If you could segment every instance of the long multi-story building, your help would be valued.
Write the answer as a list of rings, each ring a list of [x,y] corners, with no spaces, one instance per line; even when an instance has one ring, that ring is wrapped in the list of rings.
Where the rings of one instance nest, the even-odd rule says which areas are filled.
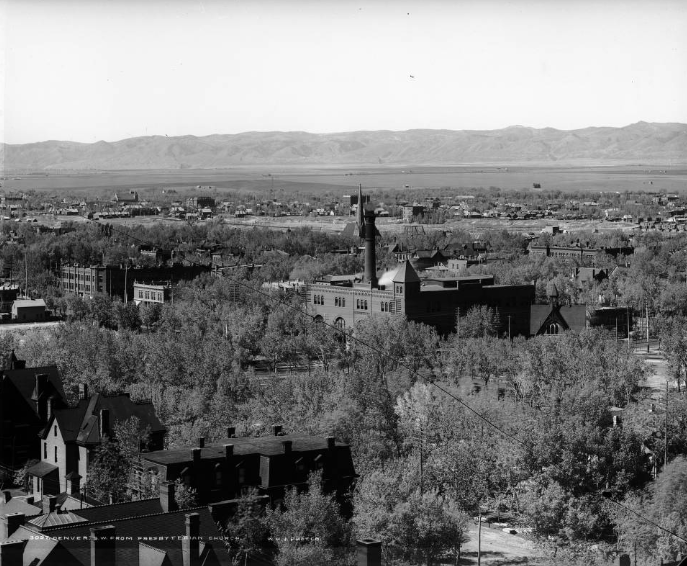
[[[172,266],[138,267],[128,267],[119,265],[73,266],[62,266],[61,271],[61,286],[64,291],[82,296],[92,296],[97,293],[102,293],[128,300],[134,300],[134,282],[150,282],[167,281],[173,284],[183,280],[190,280],[202,274],[210,271],[210,267],[203,265],[186,265],[176,264]]]
[[[606,254],[615,257],[619,255],[624,255],[628,256],[634,254],[634,247],[593,248],[578,246],[559,246],[537,245],[529,245],[529,255],[533,257],[541,256],[559,258],[565,258],[594,261],[602,254]]]
[[[494,309],[499,334],[530,335],[530,307],[535,297],[534,285],[496,285],[493,276],[481,276],[421,279],[409,261],[405,261],[395,270],[387,273],[378,278],[376,269],[375,246],[375,217],[373,212],[367,210],[364,217],[365,249],[365,272],[362,278],[354,276],[329,276],[315,282],[308,287],[306,298],[308,304],[319,319],[342,328],[352,327],[359,320],[374,314],[402,314],[412,321],[425,323],[434,327],[443,334],[455,330],[458,315],[465,315],[471,307],[484,305]]]

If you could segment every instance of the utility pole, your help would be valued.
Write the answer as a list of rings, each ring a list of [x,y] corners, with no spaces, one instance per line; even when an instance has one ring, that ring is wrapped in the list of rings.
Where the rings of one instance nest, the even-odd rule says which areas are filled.
[[[627,334],[628,350],[628,354],[629,356],[630,346],[630,323],[629,310],[629,306],[626,306],[627,324]]]
[[[423,468],[423,432],[422,423],[420,420],[420,487],[421,495],[425,494],[424,493]]]
[[[481,564],[481,539],[482,521],[481,508],[480,508],[478,516],[478,522],[479,520],[478,529],[478,546],[477,565],[480,566]]]
[[[27,255],[27,251],[25,247],[25,294],[28,300],[29,296],[28,287],[28,270]]]
[[[647,349],[647,354],[650,353],[650,344],[649,339],[650,341],[649,326],[649,316],[648,301],[647,299],[645,303],[646,311],[646,327]]]
[[[666,397],[665,420],[665,431],[664,454],[664,469],[668,462],[668,406],[669,398],[668,396],[669,392],[669,388],[668,390],[669,384],[666,380]]]

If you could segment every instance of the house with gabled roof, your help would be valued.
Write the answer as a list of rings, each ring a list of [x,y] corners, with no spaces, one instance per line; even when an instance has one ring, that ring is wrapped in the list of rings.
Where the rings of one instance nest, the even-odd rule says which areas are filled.
[[[225,521],[234,501],[182,510],[167,507],[161,500],[151,499],[70,511],[65,511],[55,507],[45,514],[28,520],[23,513],[12,514],[0,520],[0,553],[3,564],[30,564],[34,566],[110,566],[114,565],[151,566],[228,566],[232,563],[225,547],[223,533],[219,525]]]
[[[31,477],[34,497],[41,497],[45,495],[66,493],[70,495],[78,495],[83,484],[88,480],[89,462],[95,450],[103,441],[105,437],[111,436],[115,424],[124,422],[133,417],[137,418],[142,430],[146,428],[150,431],[149,445],[145,449],[158,450],[163,448],[166,429],[157,418],[153,404],[149,402],[136,402],[131,400],[128,394],[105,395],[98,393],[89,396],[87,386],[83,383],[80,387],[78,403],[73,407],[54,410],[39,434],[41,461],[27,471]]]
[[[0,383],[0,435],[2,439],[0,447],[0,464],[11,469],[17,469],[24,465],[28,460],[40,458],[40,448],[37,438],[38,434],[50,419],[54,410],[67,407],[66,398],[58,368],[53,365],[26,369],[24,361],[18,360],[13,351],[3,361]]]
[[[555,336],[569,330],[578,332],[587,327],[587,312],[586,305],[563,305],[558,303],[559,294],[555,284],[552,280],[547,286],[548,305],[532,305],[530,316],[530,336],[548,335]]]

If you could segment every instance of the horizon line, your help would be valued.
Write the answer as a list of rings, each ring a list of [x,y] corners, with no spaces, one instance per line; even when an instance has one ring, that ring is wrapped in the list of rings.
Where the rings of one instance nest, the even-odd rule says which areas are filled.
[[[128,140],[160,137],[173,139],[186,138],[195,138],[199,139],[217,136],[237,136],[249,134],[306,134],[316,136],[339,135],[359,133],[384,132],[400,133],[420,131],[449,132],[493,132],[518,128],[532,130],[551,130],[563,132],[573,132],[582,130],[611,128],[612,129],[622,129],[641,124],[654,125],[670,125],[687,126],[687,122],[649,122],[641,120],[622,126],[587,126],[579,128],[566,129],[547,126],[541,128],[516,124],[499,128],[483,129],[468,128],[464,129],[438,128],[412,128],[397,130],[384,128],[378,129],[361,129],[325,132],[313,132],[305,130],[249,130],[231,133],[215,133],[199,135],[193,134],[183,134],[171,136],[164,134],[157,134],[137,135],[109,141],[102,139],[91,142],[86,142],[64,139],[48,139],[18,143],[2,142],[2,146],[19,146],[48,143],[69,143],[85,145],[92,145],[100,143],[113,144]]]

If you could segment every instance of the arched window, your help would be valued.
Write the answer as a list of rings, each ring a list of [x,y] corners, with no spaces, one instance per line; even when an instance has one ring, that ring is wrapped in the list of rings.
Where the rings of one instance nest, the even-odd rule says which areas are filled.
[[[339,297],[335,297],[335,306],[338,307],[339,305]]]
[[[549,335],[555,335],[559,334],[559,325],[556,323],[551,323],[547,328],[546,334]]]
[[[222,475],[221,464],[217,463],[214,468],[214,476],[215,486],[217,487],[221,487],[222,483]]]
[[[345,297],[341,298],[341,306],[344,307],[345,307]]]
[[[334,324],[337,328],[341,330],[345,329],[346,325],[345,321],[343,318],[339,317],[334,322]]]

